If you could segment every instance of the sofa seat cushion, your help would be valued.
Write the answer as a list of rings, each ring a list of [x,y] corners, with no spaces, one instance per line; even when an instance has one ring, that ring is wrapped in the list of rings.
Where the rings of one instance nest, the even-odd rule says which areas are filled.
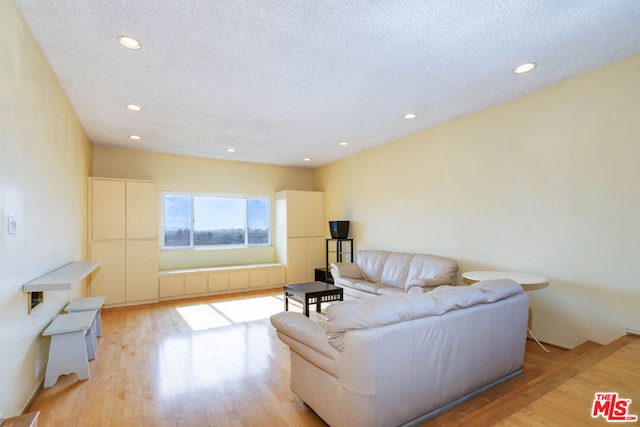
[[[338,285],[347,287],[354,288],[355,284],[362,281],[362,278],[358,279],[341,277],[337,279],[333,279],[335,280],[335,284]]]
[[[485,303],[488,301],[487,297],[483,291],[477,288],[466,286],[451,286],[445,285],[439,287],[428,293],[428,294],[432,296],[438,307],[440,314],[443,314],[449,311]]]
[[[356,281],[353,286],[353,288],[359,290],[367,292],[374,294],[378,294],[378,290],[388,287],[387,286],[379,282],[375,283],[364,281]]]
[[[416,279],[407,281],[406,286],[406,292],[424,292],[432,290],[439,286],[447,285],[451,285],[452,281],[448,279],[438,278],[434,278],[430,279]]]
[[[386,286],[378,289],[377,290],[377,295],[401,295],[405,294],[405,293],[404,289],[394,287],[390,286]]]

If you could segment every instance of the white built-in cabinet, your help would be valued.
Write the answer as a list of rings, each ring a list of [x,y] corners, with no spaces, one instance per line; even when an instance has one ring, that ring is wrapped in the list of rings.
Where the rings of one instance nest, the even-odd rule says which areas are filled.
[[[93,296],[105,296],[105,305],[120,305],[158,301],[158,219],[159,213],[157,187],[156,182],[92,177],[89,181],[89,258],[100,262],[100,268],[91,275],[89,286],[89,294]]]
[[[285,270],[283,265],[272,263],[268,264],[243,265],[215,267],[210,267],[176,270],[167,270],[159,272],[159,296],[161,300],[200,296],[211,294],[218,294],[242,292],[246,291],[281,287],[285,282]]]
[[[275,198],[276,232],[276,247],[278,262],[286,266],[286,284],[308,282],[313,281],[315,277],[314,268],[321,268],[325,266],[325,236],[329,227],[324,220],[324,192],[296,191],[283,191],[277,193]]]

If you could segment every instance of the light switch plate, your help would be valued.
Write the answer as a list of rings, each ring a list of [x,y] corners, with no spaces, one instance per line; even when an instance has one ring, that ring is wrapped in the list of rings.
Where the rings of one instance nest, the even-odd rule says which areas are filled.
[[[17,230],[17,224],[16,217],[14,216],[8,216],[7,225],[8,223],[7,233],[10,235],[15,235]]]

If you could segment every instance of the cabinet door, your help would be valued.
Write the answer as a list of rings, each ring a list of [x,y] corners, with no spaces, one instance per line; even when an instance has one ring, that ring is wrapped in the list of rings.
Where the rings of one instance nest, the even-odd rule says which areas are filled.
[[[128,239],[148,238],[155,239],[158,235],[158,201],[156,187],[156,183],[152,182],[144,182],[128,181],[126,185],[126,235]]]
[[[307,262],[306,249],[306,238],[289,238],[287,241],[287,255],[286,278],[288,284],[302,283],[307,281],[306,266]]]
[[[160,276],[159,281],[159,296],[162,298],[184,296],[184,274],[176,274],[174,275],[164,275]]]
[[[94,179],[91,182],[92,236],[93,240],[112,240],[125,238],[125,221],[126,217],[125,200],[125,181]]]
[[[250,287],[254,288],[257,287],[263,287],[267,285],[267,269],[254,269],[250,271]]]
[[[306,236],[306,192],[300,191],[286,191],[286,204],[287,232],[287,237],[301,237]]]
[[[324,193],[320,192],[306,192],[306,236],[315,236],[324,237],[328,232],[328,223],[324,221]]]
[[[190,294],[199,294],[207,292],[207,272],[203,273],[189,274],[185,276],[185,295]]]
[[[324,268],[326,264],[325,255],[325,240],[321,237],[310,237],[306,239],[306,268],[305,272],[307,281],[315,281],[315,268]]]
[[[90,246],[90,260],[100,261],[100,267],[91,275],[90,284],[90,296],[104,296],[106,305],[125,303],[125,241],[102,241],[100,242],[92,242]]]
[[[158,300],[158,248],[156,240],[142,240],[138,241],[126,241],[126,298],[127,302],[148,300]]]
[[[284,285],[285,281],[285,271],[284,267],[274,267],[267,270],[268,282],[268,286]]]
[[[236,271],[229,271],[229,288],[233,290],[243,289],[247,289],[249,286],[250,277],[249,276],[249,272],[245,270],[240,270]]]
[[[229,276],[228,272],[224,271],[225,272],[213,272],[208,274],[208,288],[209,292],[214,292],[227,291],[228,289]]]

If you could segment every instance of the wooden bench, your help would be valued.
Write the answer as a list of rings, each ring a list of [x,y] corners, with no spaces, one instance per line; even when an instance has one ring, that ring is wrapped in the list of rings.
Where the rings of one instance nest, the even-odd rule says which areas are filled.
[[[83,311],[58,315],[43,332],[43,336],[51,336],[49,355],[45,374],[44,389],[53,386],[60,375],[75,373],[80,380],[90,379],[88,359],[95,359],[95,338],[91,327],[94,322],[97,311],[93,311]]]
[[[98,296],[96,297],[79,297],[75,298],[66,306],[64,310],[69,313],[85,311],[96,311],[95,321],[92,326],[95,337],[101,336],[101,309],[105,301],[105,296]]]

